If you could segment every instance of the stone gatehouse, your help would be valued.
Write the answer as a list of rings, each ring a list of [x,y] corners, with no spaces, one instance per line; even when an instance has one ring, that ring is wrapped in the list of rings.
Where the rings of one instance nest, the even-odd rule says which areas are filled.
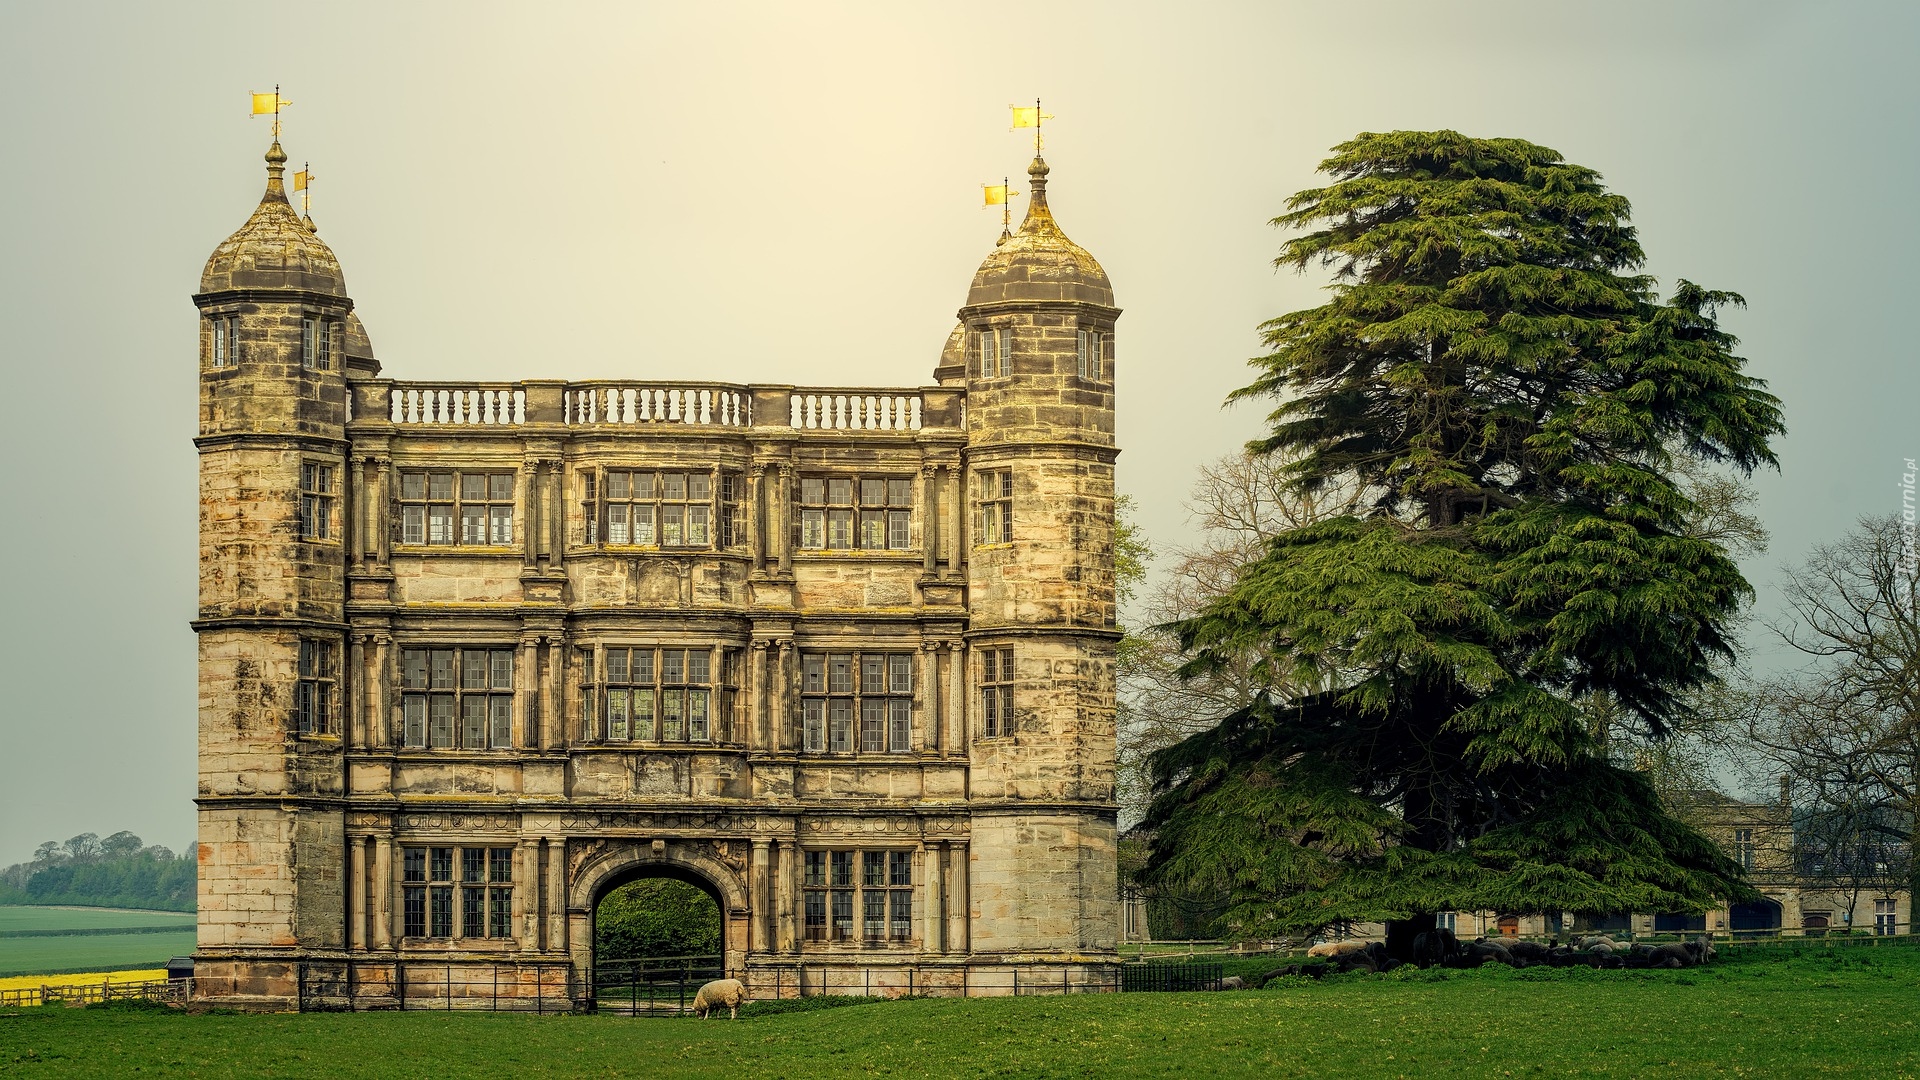
[[[991,965],[1072,972],[1113,961],[1117,935],[1114,779],[1114,304],[1105,272],[1050,216],[1045,162],[1033,161],[1029,215],[981,263],[928,384],[895,390],[637,381],[399,382],[384,377],[330,250],[286,199],[277,139],[262,203],[208,260],[195,302],[200,314],[199,994],[269,1008],[303,999],[380,1008],[427,981],[452,998],[508,995],[580,1003],[592,985],[594,907],[605,891],[640,876],[676,876],[709,891],[723,912],[725,969],[763,988],[859,972],[875,988],[958,984]]]

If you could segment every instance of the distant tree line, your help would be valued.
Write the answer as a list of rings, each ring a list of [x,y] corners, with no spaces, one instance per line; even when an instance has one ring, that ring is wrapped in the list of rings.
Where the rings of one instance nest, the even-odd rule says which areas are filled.
[[[0,869],[0,904],[55,904],[181,911],[196,910],[197,866],[191,851],[177,855],[166,846],[146,846],[140,837],[128,831],[121,831],[104,838],[85,832],[62,843],[49,840],[38,847],[32,860]]]

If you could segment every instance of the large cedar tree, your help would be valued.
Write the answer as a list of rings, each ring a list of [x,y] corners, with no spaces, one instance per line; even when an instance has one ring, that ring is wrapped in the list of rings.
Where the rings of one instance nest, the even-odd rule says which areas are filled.
[[[1748,472],[1774,462],[1768,439],[1784,430],[1777,400],[1748,374],[1715,313],[1741,298],[1682,281],[1661,301],[1623,198],[1604,189],[1599,174],[1539,145],[1439,131],[1361,134],[1321,165],[1333,183],[1295,195],[1276,224],[1296,230],[1276,264],[1334,269],[1329,302],[1267,322],[1258,378],[1234,397],[1277,400],[1261,449],[1295,455],[1294,481],[1304,488],[1364,483],[1369,511],[1291,531],[1243,569],[1231,591],[1175,627],[1195,674],[1232,656],[1265,655],[1270,684],[1319,687],[1305,696],[1270,696],[1156,756],[1149,882],[1232,899],[1227,921],[1242,937],[1304,932],[1340,923],[1383,920],[1400,940],[1445,911],[1616,913],[1694,911],[1751,894],[1736,864],[1666,811],[1645,779],[1608,763],[1583,715],[1582,701],[1604,701],[1657,738],[1685,714],[1685,699],[1731,651],[1729,624],[1751,590],[1725,549],[1687,536],[1688,503],[1675,464],[1690,457]]]

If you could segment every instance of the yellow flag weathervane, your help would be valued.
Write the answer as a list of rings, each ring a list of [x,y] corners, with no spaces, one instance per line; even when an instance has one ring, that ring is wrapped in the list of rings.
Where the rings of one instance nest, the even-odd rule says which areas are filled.
[[[272,93],[252,93],[251,98],[252,103],[250,116],[273,115],[272,135],[277,140],[280,135],[280,109],[293,103],[280,97],[278,84]]]
[[[302,213],[310,216],[310,187],[315,177],[311,170],[310,163],[303,163],[304,168],[294,174],[294,190],[302,195]]]
[[[1034,107],[1012,106],[1012,129],[1033,128],[1036,156],[1041,152],[1041,128],[1043,119],[1054,119],[1053,114],[1044,114],[1041,110],[1040,98],[1036,98]]]
[[[1010,236],[1010,198],[1023,194],[1010,190],[1010,179],[1004,177],[1000,185],[983,184],[983,207],[1001,206],[1003,213],[1003,239]]]

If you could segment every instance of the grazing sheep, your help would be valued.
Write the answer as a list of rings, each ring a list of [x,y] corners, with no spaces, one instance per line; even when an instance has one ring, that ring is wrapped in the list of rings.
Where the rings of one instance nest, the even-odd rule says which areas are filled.
[[[1619,943],[1607,935],[1589,935],[1578,939],[1575,943],[1576,948],[1589,951],[1595,946],[1604,945],[1611,950],[1616,950],[1620,948]]]
[[[1506,947],[1516,967],[1528,967],[1548,963],[1550,950],[1548,946],[1532,941],[1515,940],[1507,943]]]
[[[1652,958],[1655,950],[1652,946],[1641,943],[1636,943],[1630,946],[1624,959],[1625,966],[1629,968],[1644,968],[1652,966]]]
[[[1316,962],[1314,963],[1298,963],[1287,965],[1269,972],[1259,978],[1256,983],[1256,987],[1262,987],[1271,980],[1281,977],[1303,977],[1313,979],[1319,979],[1333,969],[1331,965]]]
[[[1689,941],[1664,944],[1651,950],[1648,966],[1671,969],[1704,965],[1717,954],[1706,937],[1700,937]]]
[[[1414,963],[1424,969],[1436,966],[1451,965],[1460,953],[1460,945],[1455,934],[1445,927],[1419,933],[1413,941],[1412,954]]]
[[[1220,990],[1237,990],[1244,989],[1246,984],[1243,978],[1239,976],[1227,976],[1220,981]]]
[[[1454,962],[1454,966],[1463,967],[1478,967],[1488,962],[1496,962],[1515,967],[1516,962],[1505,946],[1497,942],[1489,941],[1483,937],[1460,946],[1460,953]]]
[[[1309,958],[1323,957],[1336,959],[1347,954],[1364,951],[1370,945],[1378,943],[1356,940],[1343,940],[1316,944],[1308,949],[1307,954]]]
[[[1400,966],[1402,962],[1391,958],[1383,942],[1373,941],[1366,943],[1361,949],[1350,951],[1337,958],[1337,970],[1342,973],[1357,971],[1372,973],[1386,972]]]
[[[706,1019],[713,1010],[723,1007],[730,1009],[730,1018],[737,1019],[739,1006],[747,999],[745,986],[737,979],[722,979],[708,982],[699,989],[693,1001],[693,1011],[701,1019]]]

